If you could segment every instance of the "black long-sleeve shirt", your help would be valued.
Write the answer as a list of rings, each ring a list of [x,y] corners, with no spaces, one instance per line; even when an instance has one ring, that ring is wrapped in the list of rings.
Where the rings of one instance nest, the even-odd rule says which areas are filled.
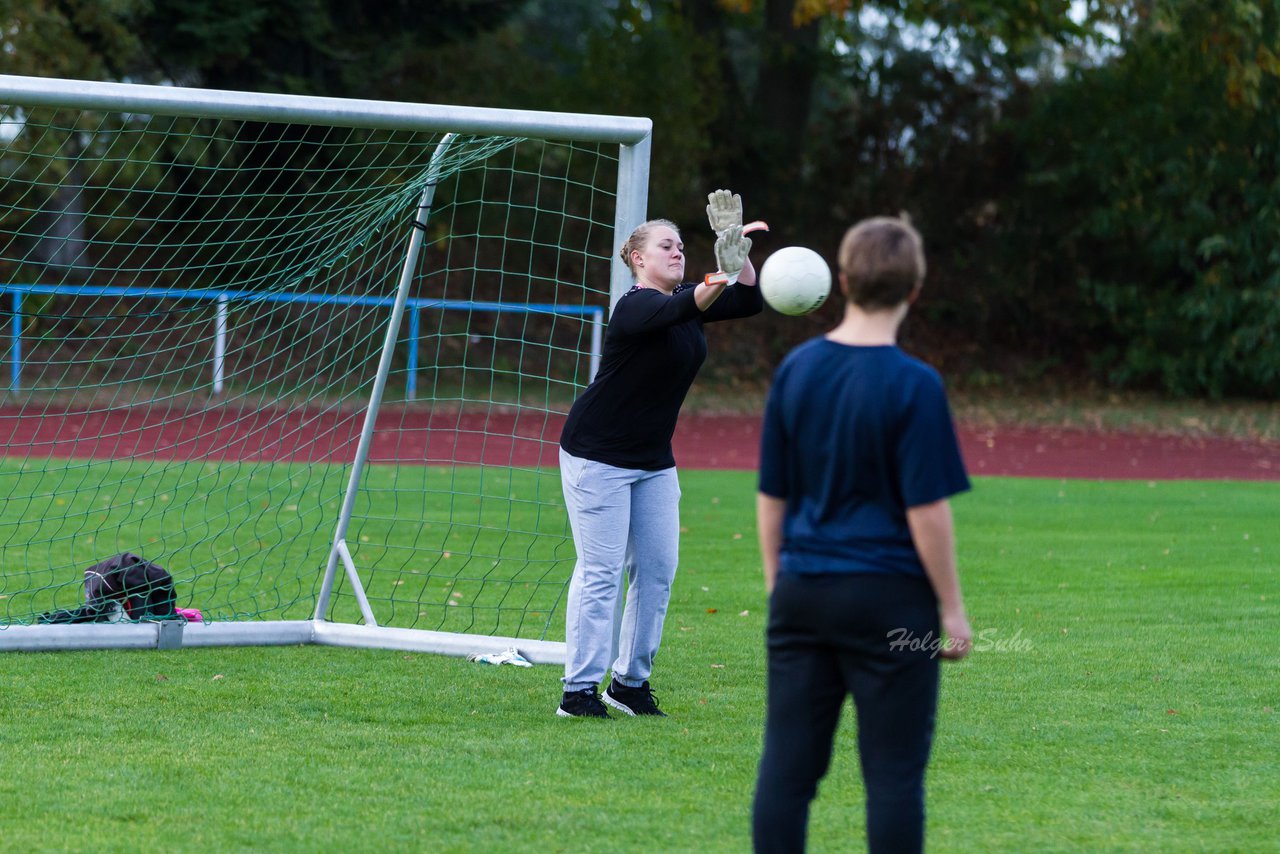
[[[606,330],[600,366],[595,379],[573,404],[561,434],[561,447],[574,456],[622,468],[658,470],[675,466],[671,443],[682,404],[708,352],[703,323],[749,317],[762,311],[763,303],[758,287],[743,285],[729,286],[705,312],[699,311],[694,299],[695,283],[683,283],[670,296],[655,289],[635,286],[618,300]]]

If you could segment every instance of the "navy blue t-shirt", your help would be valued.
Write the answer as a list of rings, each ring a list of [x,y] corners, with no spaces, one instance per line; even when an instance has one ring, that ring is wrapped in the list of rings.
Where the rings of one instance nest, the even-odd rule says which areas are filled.
[[[934,369],[893,346],[851,346],[817,337],[794,349],[776,371],[764,415],[759,478],[760,492],[786,501],[779,570],[803,574],[866,572],[924,575],[924,568],[915,549],[906,518],[906,508],[932,503],[970,488],[942,380]]]

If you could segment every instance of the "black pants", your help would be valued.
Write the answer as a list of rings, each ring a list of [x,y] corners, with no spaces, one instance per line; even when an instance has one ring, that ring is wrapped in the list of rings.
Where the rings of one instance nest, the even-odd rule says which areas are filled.
[[[803,852],[810,805],[830,764],[836,729],[846,696],[853,695],[858,720],[858,745],[866,794],[866,830],[870,852],[919,852],[924,848],[924,778],[932,741],[937,700],[939,626],[936,599],[926,579],[884,574],[804,576],[781,573],[771,598],[767,634],[767,709],[764,741],[753,811],[753,834],[756,852]]]

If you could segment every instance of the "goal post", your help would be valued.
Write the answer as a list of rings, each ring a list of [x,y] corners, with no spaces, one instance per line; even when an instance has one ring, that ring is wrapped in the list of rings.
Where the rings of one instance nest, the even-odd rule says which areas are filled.
[[[631,281],[614,249],[646,215],[651,123],[642,118],[399,103],[0,76],[0,297],[12,374],[0,408],[0,650],[320,643],[464,654],[518,647],[530,661],[563,661],[563,608],[575,555],[555,468],[559,424],[593,369],[604,314]],[[67,624],[50,616],[84,604],[86,567],[128,551],[166,569],[185,617]]]

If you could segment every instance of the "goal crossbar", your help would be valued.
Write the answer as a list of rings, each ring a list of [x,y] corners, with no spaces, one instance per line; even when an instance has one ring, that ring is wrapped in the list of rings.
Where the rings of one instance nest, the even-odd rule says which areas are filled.
[[[11,104],[183,116],[277,122],[284,121],[330,126],[501,136],[514,133],[543,139],[606,142],[635,146],[646,142],[652,133],[652,121],[648,118],[336,98],[91,81],[75,81],[15,75],[0,75],[0,101]]]

